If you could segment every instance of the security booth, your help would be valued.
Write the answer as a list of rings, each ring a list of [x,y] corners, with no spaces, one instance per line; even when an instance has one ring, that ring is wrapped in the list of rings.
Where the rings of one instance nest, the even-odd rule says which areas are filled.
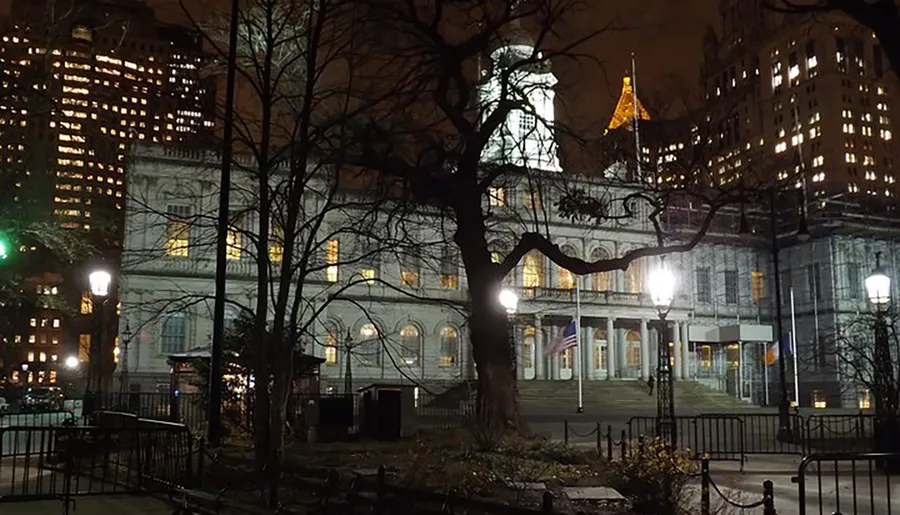
[[[211,357],[211,346],[207,346],[168,356],[171,375],[169,419],[175,421],[180,421],[184,408],[185,396],[189,399],[205,399],[209,392],[201,391],[202,378],[198,371],[198,367],[207,367]],[[230,418],[252,428],[252,392],[255,387],[255,378],[240,363],[240,356],[233,351],[225,352],[225,368],[222,378],[228,390],[228,394],[223,400],[223,417]],[[320,382],[320,365],[326,361],[322,358],[298,352],[294,356],[294,374],[291,384],[291,394],[288,398],[287,414],[289,423],[296,425],[301,422],[309,425],[307,420],[310,410],[306,402],[298,402],[298,399],[307,399],[319,396]]]
[[[390,441],[413,436],[417,433],[417,421],[415,407],[415,386],[400,384],[372,384],[358,390],[361,398],[360,415],[360,424],[362,434],[367,437],[384,441]]]

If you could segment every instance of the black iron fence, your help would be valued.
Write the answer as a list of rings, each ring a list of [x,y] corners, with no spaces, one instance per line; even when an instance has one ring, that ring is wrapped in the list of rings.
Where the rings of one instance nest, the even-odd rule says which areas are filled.
[[[155,492],[167,492],[192,482],[194,446],[190,432],[183,425],[146,421],[132,427],[121,425],[108,427],[67,425],[59,426],[14,426],[0,428],[0,503],[45,500],[61,500],[67,514],[74,497],[85,496]]]
[[[0,428],[14,426],[50,426],[71,425],[76,422],[74,413],[70,411],[55,411],[51,412],[34,412],[14,413],[12,412],[0,413]]]
[[[849,514],[868,514],[889,515],[893,513],[900,513],[900,497],[896,492],[898,482],[894,474],[900,471],[900,453],[830,453],[810,455],[804,458],[799,467],[797,476],[791,479],[799,486],[798,501],[800,515],[829,513],[834,515]]]

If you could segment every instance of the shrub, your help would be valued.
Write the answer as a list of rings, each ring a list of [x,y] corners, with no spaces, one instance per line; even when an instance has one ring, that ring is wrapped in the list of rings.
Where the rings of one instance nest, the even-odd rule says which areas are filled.
[[[658,438],[646,441],[642,448],[634,449],[632,453],[619,461],[611,464],[609,481],[611,486],[617,489],[632,501],[634,511],[638,513],[668,515],[680,513],[680,507],[685,505],[686,496],[685,487],[692,477],[698,470],[697,464],[690,460],[689,451],[672,450],[668,443]]]

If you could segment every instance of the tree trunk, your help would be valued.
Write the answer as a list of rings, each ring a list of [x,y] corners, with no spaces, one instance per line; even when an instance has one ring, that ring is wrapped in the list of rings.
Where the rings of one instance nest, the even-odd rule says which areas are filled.
[[[471,300],[471,311],[469,319],[470,335],[478,382],[477,418],[481,428],[502,428],[515,431],[519,429],[519,410],[515,359],[516,353],[510,337],[506,311],[499,305],[498,295],[502,288],[503,277],[499,276],[497,265],[492,262],[485,235],[486,231],[480,205],[464,206],[457,212],[457,231],[454,239],[459,247],[467,278]]]
[[[515,431],[519,430],[519,415],[517,381],[515,366],[515,350],[512,345],[509,332],[506,313],[499,309],[496,298],[501,286],[500,280],[472,290],[472,312],[470,316],[470,330],[478,381],[478,395],[477,414],[480,425],[485,428],[503,428]]]
[[[283,465],[284,453],[284,431],[286,420],[286,413],[287,401],[291,391],[291,380],[293,373],[293,361],[292,342],[277,341],[274,346],[275,350],[273,354],[273,382],[269,428],[267,470],[267,478],[269,482],[269,502],[271,507],[276,506],[278,500],[277,493]]]
[[[252,339],[256,347],[254,352],[253,373],[255,380],[253,415],[254,426],[253,431],[255,469],[260,473],[264,472],[268,456],[268,452],[270,400],[270,385],[271,367],[267,360],[265,349],[268,343],[264,334],[262,340]],[[254,324],[259,324],[261,320],[257,317]],[[255,328],[252,334],[257,335]]]

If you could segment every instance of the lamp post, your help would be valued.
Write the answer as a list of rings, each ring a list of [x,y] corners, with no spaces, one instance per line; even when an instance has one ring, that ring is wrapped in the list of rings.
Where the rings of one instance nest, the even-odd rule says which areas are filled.
[[[129,379],[128,348],[132,335],[127,319],[125,322],[125,327],[122,334],[122,348],[121,361],[122,369],[120,375],[120,392],[124,394],[128,392],[129,384]]]
[[[499,302],[506,312],[507,316],[509,340],[509,350],[511,357],[511,371],[517,379],[518,376],[517,371],[517,351],[515,343],[514,322],[514,317],[517,311],[519,299],[517,294],[509,289],[505,288],[499,292],[498,298]]]
[[[111,274],[104,270],[95,270],[89,274],[89,281],[93,304],[92,306],[94,333],[89,351],[89,358],[86,393],[99,398],[102,394],[104,349],[103,348],[103,316],[104,307],[109,295],[109,289],[112,279]]]
[[[668,326],[666,318],[670,310],[674,299],[675,285],[675,277],[666,263],[665,256],[661,256],[661,260],[659,268],[653,271],[649,278],[651,301],[656,308],[659,318],[658,324],[657,405],[656,436],[662,439],[667,439],[674,450],[677,444],[677,430],[675,421],[674,402],[674,393],[671,363],[671,356],[667,338]]]
[[[778,351],[777,358],[779,374],[779,386],[780,392],[778,405],[779,425],[777,439],[782,442],[792,442],[794,439],[790,416],[790,403],[787,384],[787,377],[784,346],[783,339],[785,335],[783,328],[782,291],[779,253],[777,200],[778,192],[774,189],[770,189],[765,192],[769,199],[770,249],[772,253],[775,309],[775,335]],[[797,241],[804,242],[810,239],[805,207],[805,198],[802,190],[797,190],[799,208],[798,213],[796,237]],[[752,234],[745,213],[742,208],[739,229],[739,235],[748,236]]]
[[[886,316],[891,299],[891,279],[882,268],[880,262],[880,251],[876,255],[876,267],[865,281],[865,285],[869,300],[875,308],[876,320],[875,319],[874,366],[873,375],[875,391],[875,443],[877,452],[884,452],[889,449],[888,440],[894,436],[891,431],[890,423],[894,417],[896,406],[892,406],[893,402],[893,370]]]

